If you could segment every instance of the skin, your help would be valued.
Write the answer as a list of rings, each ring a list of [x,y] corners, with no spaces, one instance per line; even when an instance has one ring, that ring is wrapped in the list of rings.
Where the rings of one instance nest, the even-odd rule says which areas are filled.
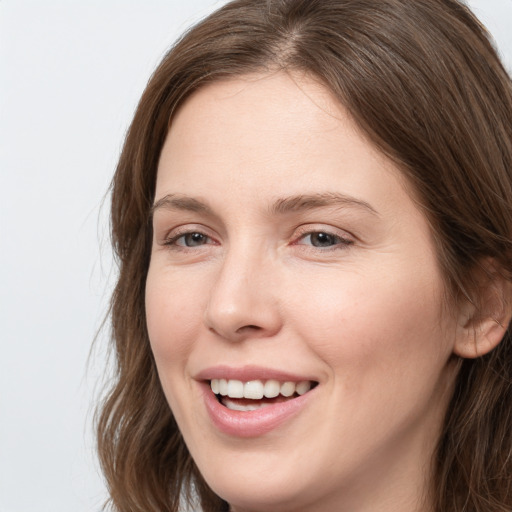
[[[428,223],[404,185],[400,171],[367,141],[348,114],[318,83],[305,75],[279,73],[249,76],[208,85],[189,98],[176,115],[161,154],[156,185],[153,246],[146,290],[147,326],[162,387],[191,454],[211,489],[231,504],[233,511],[408,512],[428,510],[428,479],[430,462],[456,374],[452,356],[460,331],[458,318],[444,306],[444,285]],[[220,433],[209,420],[196,376],[203,369],[220,364],[237,367],[253,364],[315,377],[316,398],[285,424],[262,436],[239,438]],[[270,207],[278,200],[294,196],[336,193],[352,198],[345,202],[275,211]],[[169,195],[196,199],[210,209],[192,207],[184,202],[173,206],[160,200]]]

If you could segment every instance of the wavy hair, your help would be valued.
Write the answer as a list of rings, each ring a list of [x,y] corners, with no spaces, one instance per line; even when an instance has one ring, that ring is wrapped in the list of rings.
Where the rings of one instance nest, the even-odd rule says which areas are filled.
[[[428,218],[436,241],[438,257],[453,298],[466,298],[479,305],[474,269],[483,261],[491,259],[507,281],[512,279],[512,84],[485,29],[462,2],[449,0],[234,0],[193,27],[171,48],[150,79],[131,123],[112,184],[111,236],[119,268],[118,280],[111,302],[112,339],[116,378],[97,411],[98,454],[110,493],[110,507],[117,512],[177,512],[181,503],[197,493],[203,512],[228,511],[228,505],[208,488],[190,456],[161,389],[146,329],[144,298],[152,235],[150,212],[153,203],[158,159],[176,109],[196,90],[208,83],[257,72],[280,70],[302,70],[319,79],[349,112],[368,138],[399,166]],[[512,508],[512,340],[510,327],[498,347],[484,357],[460,360],[456,385],[432,465],[431,488],[435,512],[510,512]]]

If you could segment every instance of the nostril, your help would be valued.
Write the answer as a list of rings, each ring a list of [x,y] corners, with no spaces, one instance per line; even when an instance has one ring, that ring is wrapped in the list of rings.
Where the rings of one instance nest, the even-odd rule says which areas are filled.
[[[248,325],[241,327],[235,332],[240,333],[244,332],[247,330],[259,330],[263,329],[259,326],[255,325]]]

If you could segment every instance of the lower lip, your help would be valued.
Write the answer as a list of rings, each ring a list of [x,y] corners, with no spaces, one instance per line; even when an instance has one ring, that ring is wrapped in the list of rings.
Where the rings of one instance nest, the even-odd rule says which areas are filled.
[[[200,383],[203,387],[204,398],[207,411],[212,422],[218,430],[231,436],[247,438],[261,436],[279,427],[285,422],[300,412],[308,403],[315,390],[312,390],[303,395],[287,401],[266,406],[253,411],[238,411],[230,410],[219,402],[216,396],[211,389],[209,383]]]

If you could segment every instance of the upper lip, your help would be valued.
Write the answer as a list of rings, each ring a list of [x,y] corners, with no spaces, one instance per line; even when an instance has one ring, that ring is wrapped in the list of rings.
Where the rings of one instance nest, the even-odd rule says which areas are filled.
[[[200,371],[194,378],[197,380],[204,381],[215,379],[238,380],[244,382],[256,380],[276,380],[282,382],[293,382],[310,381],[317,382],[317,379],[308,375],[298,375],[285,371],[259,366],[249,365],[241,367],[232,367],[223,365],[210,367]]]

